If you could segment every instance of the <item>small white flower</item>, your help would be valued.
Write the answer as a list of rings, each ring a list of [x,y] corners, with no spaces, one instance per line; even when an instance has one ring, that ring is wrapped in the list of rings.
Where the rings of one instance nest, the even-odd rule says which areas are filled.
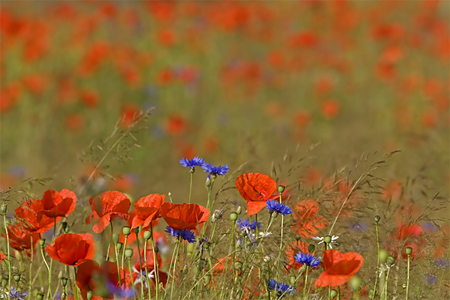
[[[331,238],[331,242],[329,244],[330,249],[332,249],[332,245],[333,243],[337,244],[336,240],[340,237],[333,235]],[[318,244],[324,243],[325,241],[324,242],[325,237],[312,237],[313,240],[320,241]]]

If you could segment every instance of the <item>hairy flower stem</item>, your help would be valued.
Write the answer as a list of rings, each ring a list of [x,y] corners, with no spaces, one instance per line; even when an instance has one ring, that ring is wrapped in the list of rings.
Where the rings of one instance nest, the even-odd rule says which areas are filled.
[[[307,265],[306,267],[305,280],[303,292],[303,297],[306,298],[306,290],[307,286],[308,274],[309,268]]]
[[[379,259],[380,253],[379,235],[378,228],[378,222],[376,222],[375,227],[376,225],[376,230],[377,248],[378,252],[377,253],[377,271],[380,266],[380,257]],[[375,284],[373,290],[373,297],[375,300],[376,295],[376,291],[378,278],[378,270],[376,273]]]
[[[108,247],[106,255],[106,261],[110,260],[109,259],[110,248],[112,241],[113,231],[113,222],[111,222],[110,225],[110,231],[111,241],[109,244],[108,242]]]
[[[52,300],[51,283],[51,269],[48,264],[45,258],[44,251],[44,246],[41,246],[41,252],[42,258],[47,268],[48,272],[48,293],[47,295],[49,300]]]
[[[384,299],[387,300],[388,298],[388,280],[391,267],[389,265],[389,268],[388,268],[385,280],[383,295],[382,293],[381,297],[382,299],[384,294]]]
[[[190,184],[189,195],[188,202],[190,205],[191,201],[192,188],[193,182],[193,173],[191,170],[190,175]]]
[[[119,261],[119,255],[120,255],[118,251],[117,246],[114,247],[114,248],[116,260],[114,261],[116,261],[117,269],[119,276],[118,275],[119,283],[119,287],[123,288],[122,287],[121,280],[120,270]]]
[[[176,245],[176,252],[174,261],[173,266],[172,280],[171,293],[170,298],[173,299],[173,291],[175,280],[176,265],[178,261],[178,258],[179,250],[181,246],[181,231],[180,229],[179,234],[178,241]]]
[[[141,297],[143,297],[144,293],[143,272],[142,274],[142,260],[140,250],[138,232],[135,232],[136,237],[136,241],[137,247],[139,258],[140,271],[141,281]],[[147,276],[148,276],[147,272],[146,275]]]
[[[11,289],[11,279],[12,275],[11,270],[11,260],[10,256],[9,239],[9,234],[7,229],[6,214],[5,212],[4,215],[4,224],[6,235],[6,245],[7,251],[8,277],[8,291],[12,290]],[[10,293],[8,293],[8,299],[10,299]]]
[[[125,255],[125,251],[127,244],[128,235],[126,235],[125,238],[124,244],[122,250],[123,248],[122,253],[121,264],[123,269],[125,269],[124,262]]]
[[[410,271],[410,254],[408,254],[407,265],[407,279],[406,294],[406,298],[404,299],[408,300],[409,287]]]

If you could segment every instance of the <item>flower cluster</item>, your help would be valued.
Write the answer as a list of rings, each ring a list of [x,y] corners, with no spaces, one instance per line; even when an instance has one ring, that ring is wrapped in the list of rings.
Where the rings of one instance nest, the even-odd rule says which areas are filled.
[[[185,229],[181,230],[176,230],[169,226],[167,226],[165,232],[172,236],[179,238],[181,232],[181,238],[189,243],[194,243],[195,241],[195,237],[194,233],[190,230]]]
[[[275,200],[269,200],[265,203],[267,203],[267,208],[271,213],[275,212],[280,213],[284,216],[289,215],[287,214],[292,214],[291,208],[288,207],[288,206],[281,203]]]
[[[229,169],[228,165],[220,166],[222,165],[216,166],[215,166],[209,163],[205,163],[204,158],[194,157],[193,159],[189,160],[185,158],[181,158],[180,162],[183,167],[188,167],[192,170],[193,169],[197,166],[201,166],[203,168],[204,172],[209,173],[208,177],[209,179],[211,175],[215,175],[215,176],[219,175],[223,176],[227,173]]]
[[[184,167],[188,167],[192,169],[193,168],[196,166],[201,166],[205,163],[203,158],[195,157],[193,159],[189,160],[185,158],[182,158],[180,161],[181,165]]]
[[[286,294],[292,294],[296,292],[296,289],[293,287],[282,282],[281,283],[277,282],[273,279],[272,279],[267,282],[267,284],[269,289],[272,290],[276,290],[276,291],[281,297],[285,297]]]

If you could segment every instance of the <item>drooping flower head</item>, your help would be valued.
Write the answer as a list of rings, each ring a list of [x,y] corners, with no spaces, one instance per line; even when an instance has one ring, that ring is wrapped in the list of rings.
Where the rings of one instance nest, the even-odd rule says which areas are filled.
[[[190,229],[196,229],[198,224],[204,223],[208,220],[210,213],[208,209],[200,205],[194,204],[174,204],[169,202],[165,202],[161,207],[161,215],[170,227],[177,230]]]
[[[322,258],[320,257],[315,257],[315,256],[308,253],[302,253],[300,250],[295,256],[295,261],[300,264],[304,264],[309,267],[316,268],[318,268],[319,267],[321,263],[320,259]]]
[[[266,202],[267,208],[271,213],[276,212],[282,214],[283,216],[287,216],[288,214],[292,214],[291,208],[288,206],[281,203],[276,200],[269,200]]]
[[[86,224],[91,224],[91,217],[98,221],[93,228],[94,233],[101,233],[110,223],[113,217],[117,216],[124,219],[128,219],[128,211],[131,205],[131,203],[127,196],[120,192],[116,191],[107,191],[95,197],[91,197],[89,200],[90,205],[92,209],[92,212],[88,218],[86,218]]]
[[[352,252],[342,253],[339,251],[330,249],[323,252],[323,256],[322,263],[325,270],[319,277],[316,281],[315,284],[316,287],[325,287],[330,286],[334,287],[342,285],[349,281],[354,275],[362,266],[364,259],[360,254]]]
[[[226,174],[227,173],[229,169],[228,165],[224,165],[223,168],[221,165],[217,166],[213,166],[212,164],[206,164],[206,163],[202,165],[204,172],[209,173],[208,176],[209,179],[211,175],[218,175],[222,176]]]
[[[165,232],[174,237],[179,238],[179,237],[181,233],[181,239],[186,241],[189,243],[194,243],[196,239],[195,238],[195,233],[190,230],[185,230],[187,229],[181,230],[176,230],[169,226],[167,226]]]
[[[247,210],[248,216],[254,215],[264,208],[267,204],[266,201],[272,198],[273,195],[277,188],[276,182],[269,176],[264,174],[256,173],[246,173],[239,176],[236,180],[236,187],[241,195],[247,202]]]
[[[56,260],[66,265],[75,267],[81,265],[85,260],[93,259],[95,255],[95,241],[93,236],[89,233],[83,234],[78,234],[68,233],[62,235],[55,239],[55,242],[45,248],[46,251],[52,259]]]
[[[277,293],[279,298],[280,296],[283,297],[284,297],[289,294],[292,294],[296,292],[296,289],[293,287],[282,282],[277,282],[273,279],[270,279],[267,283],[269,290],[275,290]]]
[[[189,160],[185,158],[183,158],[180,160],[180,164],[184,167],[188,167],[192,169],[193,168],[197,166],[201,166],[205,163],[203,158],[195,157],[193,159]]]

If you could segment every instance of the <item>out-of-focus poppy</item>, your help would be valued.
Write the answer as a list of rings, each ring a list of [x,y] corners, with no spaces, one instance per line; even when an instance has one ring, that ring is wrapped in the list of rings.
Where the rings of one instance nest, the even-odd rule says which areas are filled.
[[[338,115],[340,108],[340,106],[338,102],[334,100],[325,100],[327,101],[323,101],[321,105],[321,111],[324,117],[328,119],[332,119],[336,117]]]
[[[14,225],[8,225],[7,229],[9,237],[9,246],[18,251],[25,251],[26,255],[30,257],[32,247],[34,251],[36,246],[40,239],[39,233],[34,232],[30,232],[20,226]],[[2,234],[2,237],[6,239],[6,235]]]
[[[135,214],[132,220],[131,228],[133,229],[138,227],[142,225],[143,229],[149,227],[151,222],[156,219],[160,217],[160,211],[161,207],[164,203],[165,199],[165,195],[155,194],[151,194],[138,200],[134,205],[134,210]]]
[[[45,192],[41,201],[43,210],[37,212],[37,220],[40,221],[43,215],[44,215],[50,218],[65,217],[74,211],[77,199],[75,194],[71,191],[67,189],[64,189],[59,193],[53,190],[48,190]]]
[[[264,208],[265,208],[267,204],[266,201],[272,198],[272,196],[277,189],[277,185],[275,181],[269,176],[264,174],[258,173],[246,173],[239,176],[236,180],[236,187],[241,195],[247,202],[247,208],[248,216],[254,215]]]
[[[409,238],[417,237],[421,236],[422,232],[422,228],[418,225],[410,225],[408,226],[404,224],[400,221],[398,221],[397,226],[398,228],[393,235],[393,237],[399,240],[405,240]]]
[[[131,203],[127,196],[117,191],[107,191],[97,196],[89,198],[90,205],[92,209],[92,212],[88,218],[86,218],[86,224],[91,224],[91,217],[98,221],[93,228],[94,233],[101,233],[109,224],[112,220],[113,217],[117,216],[124,219],[128,219],[128,213]]]
[[[99,101],[99,97],[97,92],[93,90],[84,90],[80,92],[80,97],[84,104],[89,107],[92,108],[94,108],[98,106]]]
[[[327,226],[328,221],[325,219],[318,216],[319,208],[319,204],[315,201],[311,199],[307,199],[300,202],[292,208],[292,215],[295,222],[292,226],[293,231],[305,238],[309,238],[315,236],[319,231],[321,229]]]
[[[45,249],[51,258],[69,266],[78,266],[87,260],[93,259],[95,255],[95,241],[93,236],[89,233],[83,234],[78,234],[68,233],[62,235],[55,239],[54,243],[46,247]]]
[[[117,267],[118,264],[107,261],[101,266],[96,262],[92,260],[87,260],[78,267],[76,275],[76,283],[81,292],[83,299],[87,300],[87,293],[91,290],[94,294],[92,300],[110,299],[114,299],[114,294],[116,294],[120,291],[126,292],[126,290],[122,290],[119,286],[119,275],[122,283],[126,283],[125,277],[125,273],[122,269]]]
[[[159,269],[163,266],[162,259],[159,252],[155,255],[153,250],[151,249],[147,249],[146,252],[146,263],[147,261],[146,265],[144,259],[145,255],[144,257],[145,248],[141,250],[141,256],[142,260],[141,264],[139,261],[139,257],[137,257],[137,261],[134,267],[139,271],[140,271],[140,266],[142,266],[142,270],[145,271],[145,267],[147,267],[147,271],[151,271],[155,269],[156,266]],[[155,265],[154,254],[156,258],[156,263]]]
[[[84,121],[80,114],[77,113],[73,113],[66,116],[65,123],[68,129],[75,131],[78,131],[82,129],[84,124]]]
[[[172,30],[168,29],[164,29],[158,32],[158,40],[160,44],[167,46],[172,46],[175,42],[175,34]]]
[[[322,263],[325,270],[319,277],[316,281],[315,284],[316,287],[325,287],[330,286],[334,287],[343,285],[351,279],[358,270],[362,267],[364,259],[360,254],[352,252],[348,252],[344,254],[337,250],[328,249],[323,252],[323,256]]]
[[[121,115],[120,124],[124,127],[129,127],[134,122],[135,118],[140,112],[140,108],[137,106],[133,104],[127,104],[122,107],[121,111]]]
[[[182,115],[178,114],[172,114],[168,119],[166,125],[166,129],[167,133],[173,136],[178,136],[182,134],[186,131],[187,125],[187,121]]]
[[[1,262],[6,259],[6,255],[4,253],[0,252],[0,262]]]
[[[208,209],[200,205],[183,203],[184,204],[175,204],[167,202],[161,206],[161,215],[170,227],[174,229],[180,230],[187,229],[196,229],[198,224],[203,223],[208,220],[210,213]]]

